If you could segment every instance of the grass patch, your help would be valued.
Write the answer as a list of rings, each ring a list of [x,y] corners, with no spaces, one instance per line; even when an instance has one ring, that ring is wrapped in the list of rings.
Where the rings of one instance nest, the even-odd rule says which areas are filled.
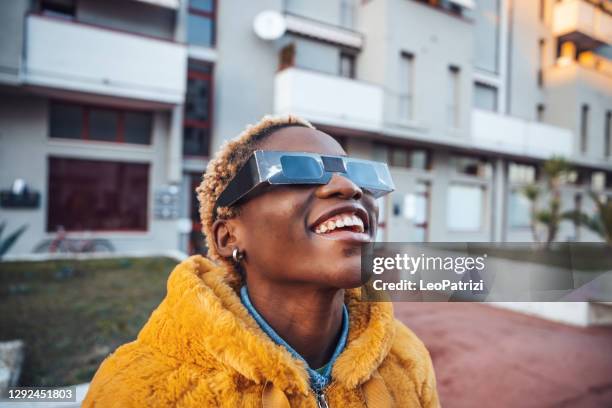
[[[131,259],[126,258],[79,261],[71,260],[59,260],[39,262],[0,262],[0,340],[24,339],[25,345],[25,359],[20,380],[22,386],[60,386],[90,381],[102,360],[120,345],[133,340],[154,309],[165,296],[167,277],[178,262],[168,258],[151,258]]]

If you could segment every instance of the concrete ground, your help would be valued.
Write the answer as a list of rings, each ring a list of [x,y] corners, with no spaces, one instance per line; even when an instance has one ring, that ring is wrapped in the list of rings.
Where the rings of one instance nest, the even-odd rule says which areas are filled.
[[[422,339],[432,355],[442,407],[612,407],[612,327],[599,327],[581,328],[564,325],[481,304],[469,303],[394,303],[395,314]]]

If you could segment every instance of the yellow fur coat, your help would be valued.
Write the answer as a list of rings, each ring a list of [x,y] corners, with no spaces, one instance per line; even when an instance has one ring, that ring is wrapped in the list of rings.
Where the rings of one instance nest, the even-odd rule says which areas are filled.
[[[309,386],[309,377],[305,366],[285,349],[272,341],[260,328],[242,304],[235,288],[229,284],[227,269],[217,266],[202,256],[195,255],[180,263],[170,275],[167,286],[167,296],[152,314],[135,341],[122,346],[104,360],[91,383],[83,407],[317,407],[315,397]],[[415,334],[394,318],[392,303],[367,303],[358,301],[359,289],[345,290],[345,302],[349,311],[349,332],[346,346],[332,367],[332,382],[324,392],[330,407],[435,407],[439,405],[431,360],[427,350]]]

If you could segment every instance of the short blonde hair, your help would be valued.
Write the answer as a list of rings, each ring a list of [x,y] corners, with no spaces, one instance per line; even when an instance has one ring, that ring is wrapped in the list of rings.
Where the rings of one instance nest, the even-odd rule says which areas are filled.
[[[233,269],[234,265],[230,260],[222,257],[217,251],[212,231],[212,225],[216,219],[230,219],[239,214],[239,206],[223,207],[214,208],[217,199],[257,147],[260,142],[275,131],[287,127],[298,126],[316,129],[309,122],[297,116],[289,114],[290,115],[274,116],[266,115],[256,124],[247,126],[245,130],[238,136],[225,142],[210,161],[205,172],[201,183],[196,189],[197,197],[200,204],[199,213],[202,225],[202,232],[205,236],[208,249],[208,257],[214,261],[219,261]]]

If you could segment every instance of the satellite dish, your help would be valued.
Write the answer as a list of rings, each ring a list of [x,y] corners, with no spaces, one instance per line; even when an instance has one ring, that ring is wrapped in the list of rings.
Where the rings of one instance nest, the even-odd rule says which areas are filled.
[[[270,10],[263,11],[256,15],[253,24],[254,30],[257,36],[264,40],[275,40],[281,37],[286,32],[286,21],[282,14],[276,11]]]

